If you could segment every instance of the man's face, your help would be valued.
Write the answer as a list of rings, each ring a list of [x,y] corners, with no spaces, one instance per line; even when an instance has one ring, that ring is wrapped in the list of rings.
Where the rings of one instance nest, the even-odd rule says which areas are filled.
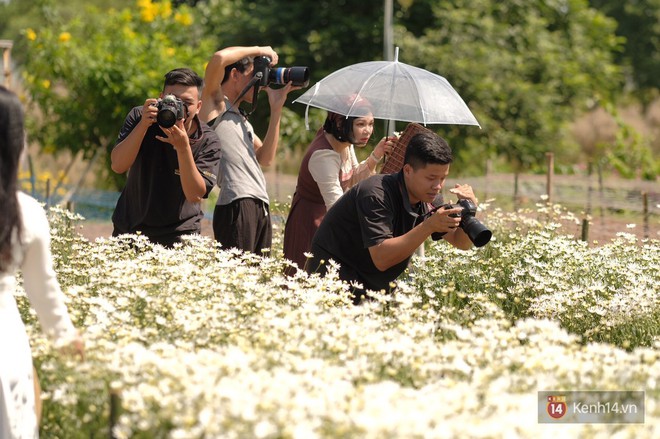
[[[237,95],[243,91],[253,77],[254,65],[250,63],[246,68],[244,72],[236,71],[238,79],[237,84],[236,82]],[[253,103],[253,93],[250,89],[243,97],[241,101],[244,101],[249,103]]]
[[[173,85],[169,85],[164,88],[161,98],[169,94],[171,94],[182,100],[183,103],[187,110],[187,116],[184,122],[185,127],[189,125],[201,107],[201,102],[198,89],[196,86],[190,86],[178,84]]]
[[[435,199],[436,195],[440,192],[449,173],[450,164],[428,164],[415,170],[410,164],[405,164],[403,169],[405,181],[411,205],[417,204],[420,201],[430,203]]]

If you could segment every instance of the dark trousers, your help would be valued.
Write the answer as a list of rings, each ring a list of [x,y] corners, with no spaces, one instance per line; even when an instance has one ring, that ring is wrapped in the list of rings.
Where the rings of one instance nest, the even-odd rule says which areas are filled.
[[[242,198],[225,205],[216,205],[213,217],[213,230],[216,241],[220,242],[224,248],[235,248],[261,255],[265,252],[269,252],[272,244],[272,224],[268,204],[260,200],[251,198]]]

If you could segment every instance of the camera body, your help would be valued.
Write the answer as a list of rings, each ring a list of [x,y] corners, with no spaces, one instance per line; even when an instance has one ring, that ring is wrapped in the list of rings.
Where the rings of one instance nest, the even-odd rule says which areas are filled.
[[[295,86],[307,87],[309,83],[309,67],[285,67],[271,68],[269,64],[273,61],[267,56],[258,56],[254,58],[254,76],[260,76],[258,86],[266,86],[271,83],[281,85],[291,82]]]
[[[158,109],[157,118],[157,122],[161,127],[170,128],[175,124],[177,120],[184,119],[186,116],[186,107],[181,99],[175,96],[170,94],[158,100],[157,104],[155,105]]]
[[[492,236],[492,232],[489,229],[476,219],[477,206],[470,199],[461,199],[455,204],[446,204],[442,206],[445,209],[449,209],[462,208],[461,212],[454,214],[450,214],[451,217],[462,218],[458,226],[465,232],[476,247],[481,247],[487,244],[490,240]]]
[[[461,218],[470,217],[468,216],[476,217],[477,207],[471,200],[467,199],[459,199],[456,204],[452,204],[448,203],[443,206],[445,209],[449,209],[462,208],[462,212],[455,214],[450,214],[449,217]]]

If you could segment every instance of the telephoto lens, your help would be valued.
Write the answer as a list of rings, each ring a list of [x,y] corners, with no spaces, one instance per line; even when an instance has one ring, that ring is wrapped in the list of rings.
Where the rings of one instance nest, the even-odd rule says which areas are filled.
[[[309,83],[309,68],[296,66],[297,67],[283,67],[270,69],[268,78],[269,82],[276,84],[286,84],[291,81],[293,86],[298,86],[307,87]]]
[[[491,240],[492,234],[491,230],[490,230],[480,222],[473,216],[464,216],[461,221],[461,227],[475,246],[478,247],[483,247]]]

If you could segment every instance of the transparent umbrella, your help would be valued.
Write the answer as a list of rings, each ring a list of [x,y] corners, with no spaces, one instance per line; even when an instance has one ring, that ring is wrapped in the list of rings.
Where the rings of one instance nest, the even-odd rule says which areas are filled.
[[[294,101],[314,107],[330,111],[347,116],[361,116],[357,102],[365,99],[370,103],[374,118],[380,119],[413,122],[424,124],[439,124],[480,125],[463,100],[444,77],[422,69],[398,61],[398,48],[396,48],[394,61],[373,61],[350,65],[332,73],[321,80]]]

